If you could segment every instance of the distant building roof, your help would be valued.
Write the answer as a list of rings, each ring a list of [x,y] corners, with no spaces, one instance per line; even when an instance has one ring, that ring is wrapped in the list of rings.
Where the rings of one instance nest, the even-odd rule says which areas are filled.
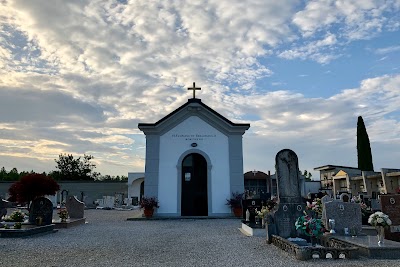
[[[265,173],[260,171],[249,171],[244,174],[244,179],[249,180],[266,180],[268,178],[268,174]]]
[[[326,165],[322,166],[314,168],[314,170],[318,171],[327,170],[335,169],[339,168],[340,169],[345,168],[350,169],[359,170],[358,168],[354,167],[343,166],[335,165]]]

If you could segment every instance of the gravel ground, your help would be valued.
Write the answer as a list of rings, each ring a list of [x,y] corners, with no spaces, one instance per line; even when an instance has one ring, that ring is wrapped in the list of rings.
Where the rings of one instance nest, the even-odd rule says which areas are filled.
[[[245,236],[237,229],[241,226],[239,220],[231,219],[205,220],[167,220],[145,221],[127,221],[126,218],[134,216],[138,211],[94,210],[85,210],[88,224],[60,230],[56,233],[19,239],[0,238],[0,267],[16,266],[20,267],[31,266],[97,266],[191,266],[319,266],[323,265],[332,266],[377,266],[381,267],[390,266],[400,266],[400,260],[315,260],[304,262],[298,261],[288,254],[271,245],[266,244],[263,238]]]

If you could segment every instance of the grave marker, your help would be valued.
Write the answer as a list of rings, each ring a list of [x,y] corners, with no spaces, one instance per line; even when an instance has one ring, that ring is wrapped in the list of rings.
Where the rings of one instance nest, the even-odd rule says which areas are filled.
[[[275,228],[268,226],[268,228],[275,232],[280,236],[284,238],[293,237],[297,237],[297,232],[295,228],[295,223],[298,217],[302,216],[304,211],[305,205],[302,201],[300,185],[300,181],[297,155],[292,150],[284,149],[277,153],[275,160],[276,162],[276,169],[277,181],[278,197],[280,202],[278,210],[275,212],[273,220]]]
[[[391,226],[385,229],[385,239],[387,239],[395,241],[400,242],[400,195],[380,195],[380,199],[381,207],[382,212],[388,215],[392,222]]]
[[[381,203],[380,199],[371,199],[370,202],[372,211],[376,211],[381,210]]]
[[[77,196],[69,196],[67,199],[66,203],[66,207],[70,218],[73,219],[77,219],[84,218],[84,210],[85,206],[84,202],[80,201],[75,197]]]
[[[333,201],[326,203],[323,211],[325,219],[324,223],[325,227],[329,227],[328,223],[329,219],[335,219],[335,230],[338,234],[342,235],[346,234],[344,228],[348,228],[351,233],[352,229],[357,235],[362,229],[362,219],[361,208],[358,203],[342,202]]]
[[[29,222],[32,224],[37,224],[37,218],[42,218],[41,221],[42,221],[42,225],[47,225],[52,224],[53,210],[53,206],[52,202],[48,199],[44,197],[40,197],[32,201],[32,203],[30,207],[29,218]]]
[[[243,220],[246,220],[246,211],[249,210],[250,214],[249,222],[251,223],[255,223],[255,219],[256,213],[255,215],[255,210],[261,211],[262,206],[263,202],[261,199],[244,199],[246,200],[242,200],[243,214]]]
[[[1,198],[0,199],[0,220],[3,216],[7,215],[7,213],[8,201],[6,201]]]

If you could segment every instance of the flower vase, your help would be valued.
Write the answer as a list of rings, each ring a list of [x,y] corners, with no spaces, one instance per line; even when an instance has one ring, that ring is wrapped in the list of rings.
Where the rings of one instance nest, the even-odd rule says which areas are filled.
[[[265,228],[265,219],[266,218],[262,217],[262,222],[261,220],[262,224],[262,228]]]
[[[384,240],[384,227],[382,226],[376,226],[377,234],[378,244],[380,244],[378,245],[383,244]]]

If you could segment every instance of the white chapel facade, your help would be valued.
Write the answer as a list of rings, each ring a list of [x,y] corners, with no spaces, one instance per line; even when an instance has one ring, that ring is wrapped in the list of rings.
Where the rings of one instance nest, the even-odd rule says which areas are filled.
[[[231,212],[230,207],[226,205],[226,199],[230,198],[232,192],[244,192],[243,163],[242,136],[251,124],[236,124],[227,119],[206,105],[199,99],[195,98],[195,90],[199,90],[193,84],[193,88],[187,88],[193,90],[193,98],[171,113],[155,123],[139,123],[138,127],[146,136],[146,153],[144,187],[144,196],[149,197],[158,197],[160,207],[156,211],[156,216],[230,216]]]

